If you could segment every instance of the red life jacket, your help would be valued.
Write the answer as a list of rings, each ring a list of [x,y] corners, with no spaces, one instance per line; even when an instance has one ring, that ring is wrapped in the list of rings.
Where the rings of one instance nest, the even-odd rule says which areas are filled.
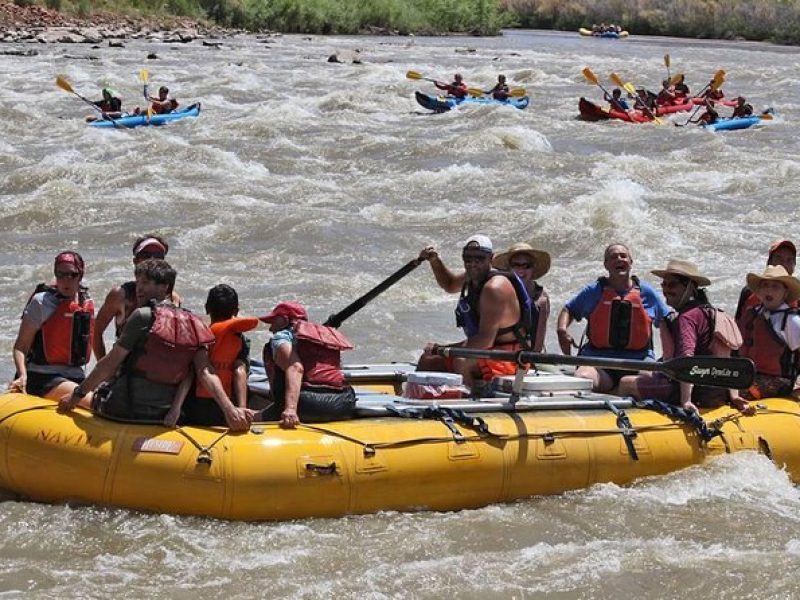
[[[743,314],[740,320],[740,324],[743,338],[743,344],[739,350],[739,355],[753,360],[757,373],[778,377],[788,378],[793,381],[797,374],[800,361],[800,352],[791,350],[783,339],[775,330],[770,321],[764,317],[760,306],[747,309]],[[783,330],[790,315],[798,314],[797,309],[789,308],[779,312],[783,312],[782,328]]]
[[[210,361],[221,381],[223,387],[229,398],[233,399],[233,390],[232,385],[233,381],[234,365],[242,350],[243,341],[240,334],[253,329],[258,326],[259,320],[253,317],[234,317],[229,319],[210,324],[210,329],[216,340],[209,354]],[[198,381],[196,387],[195,396],[201,398],[213,398],[212,394]]]
[[[352,345],[337,329],[302,320],[295,322],[292,326],[297,342],[295,348],[304,370],[301,389],[319,387],[340,391],[348,387],[341,369],[341,351],[352,349]],[[283,402],[285,395],[285,373],[275,363],[271,352],[265,352],[266,366],[270,382],[272,398]]]
[[[588,318],[587,332],[589,343],[593,348],[638,351],[649,349],[652,339],[652,319],[644,307],[639,282],[636,276],[632,278],[634,285],[626,292],[622,294],[608,285],[608,279],[603,277],[598,280],[602,286],[602,294],[599,302]]]
[[[33,293],[45,292],[56,296],[60,301],[56,309],[37,332],[28,357],[29,362],[44,365],[57,365],[82,366],[88,363],[91,355],[91,343],[95,321],[93,300],[89,297],[88,288],[83,287],[79,289],[77,302],[74,298],[64,298],[59,295],[56,288],[41,283]]]
[[[189,311],[170,304],[163,303],[155,305],[152,309],[154,315],[152,324],[143,346],[132,359],[133,372],[155,383],[177,385],[189,374],[195,354],[200,348],[209,347],[214,343],[214,335],[199,317]]]

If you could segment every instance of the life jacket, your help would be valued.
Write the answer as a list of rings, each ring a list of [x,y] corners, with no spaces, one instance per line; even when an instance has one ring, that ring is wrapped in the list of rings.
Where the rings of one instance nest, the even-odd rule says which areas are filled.
[[[38,285],[31,296],[41,292],[54,295],[59,301],[57,308],[36,333],[31,349],[27,357],[28,362],[41,365],[66,365],[79,367],[88,363],[91,355],[91,343],[94,329],[95,311],[94,303],[88,293],[88,288],[81,286],[78,292],[78,299],[61,297],[56,288],[43,283]]]
[[[300,389],[319,388],[336,391],[343,391],[348,387],[341,369],[341,351],[353,349],[352,345],[337,329],[308,321],[300,320],[291,325],[296,338],[295,350],[303,367],[303,376]],[[285,397],[285,373],[275,362],[271,352],[265,352],[265,364],[270,382],[271,394],[274,399],[282,401]]]
[[[532,346],[531,338],[535,335],[539,314],[538,307],[533,303],[523,282],[515,273],[491,269],[487,276],[478,286],[472,287],[465,282],[462,288],[460,298],[455,310],[457,328],[461,327],[467,337],[472,337],[478,333],[480,325],[479,302],[483,288],[492,277],[499,276],[504,276],[512,283],[518,302],[520,314],[520,319],[515,325],[499,328],[496,334],[495,345],[498,338],[511,331],[526,350]]]
[[[177,385],[189,374],[195,354],[201,348],[211,346],[215,340],[214,335],[199,317],[189,311],[167,303],[151,304],[153,320],[143,346],[133,352],[130,361],[132,373],[143,377],[149,381],[162,384]]]
[[[457,84],[455,81],[447,85],[447,90],[449,94],[457,98],[464,98],[467,94],[467,87],[465,83]]]
[[[633,275],[633,287],[621,294],[608,284],[608,278],[602,277],[597,280],[603,288],[600,300],[588,318],[587,332],[588,342],[593,348],[636,351],[646,350],[652,346],[652,319],[644,307],[639,280]]]
[[[173,112],[180,105],[176,102],[173,107],[173,105],[171,104],[167,106],[160,103],[162,102],[154,102],[151,106],[152,112],[155,114],[167,114]],[[169,100],[166,101],[169,102]]]
[[[773,326],[770,320],[763,316],[763,306],[746,309],[740,320],[743,339],[743,344],[739,350],[739,356],[752,359],[755,364],[757,373],[772,376],[787,378],[793,382],[797,375],[800,362],[800,350],[792,351]],[[777,312],[783,313],[781,325],[781,332],[785,329],[788,317],[799,314],[797,308],[787,308]]]
[[[752,116],[753,112],[753,108],[751,104],[746,103],[739,107],[735,107],[732,114],[732,118],[740,118],[745,117]]]
[[[741,332],[734,318],[726,312],[710,305],[700,305],[708,321],[710,334],[706,340],[699,340],[694,355],[728,357],[732,352],[741,348],[743,341]],[[666,320],[667,328],[661,331],[661,341],[664,360],[675,357],[675,341],[678,335],[678,329],[677,324],[679,315],[673,315]],[[685,307],[683,312],[697,305]]]
[[[209,327],[216,340],[209,353],[210,362],[219,378],[228,397],[232,399],[234,365],[242,350],[243,341],[240,334],[256,328],[259,322],[257,318],[251,317],[233,317],[226,320],[213,323]],[[196,387],[195,395],[200,398],[212,398],[213,394],[198,381]]]

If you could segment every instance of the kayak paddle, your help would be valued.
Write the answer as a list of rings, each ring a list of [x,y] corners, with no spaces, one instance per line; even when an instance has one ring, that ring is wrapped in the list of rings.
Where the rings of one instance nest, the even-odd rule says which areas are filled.
[[[440,83],[439,81],[434,79],[423,76],[421,73],[412,70],[408,70],[406,74],[406,78],[414,80],[422,80],[429,81],[435,83]]]
[[[141,69],[139,72],[139,78],[143,85],[143,94],[144,98],[148,105],[146,113],[148,122],[149,122],[152,116],[153,112],[152,106],[150,102],[148,91],[149,73],[148,69]]]
[[[513,88],[509,90],[508,95],[510,97],[521,97],[525,96],[527,92],[526,92],[525,88]],[[485,94],[489,94],[493,91],[485,91],[478,88],[468,88],[467,93],[475,97],[479,97]]]
[[[583,76],[591,83],[599,87],[607,96],[611,97],[611,95],[602,85],[597,77],[589,67],[585,67],[582,71]]]
[[[738,357],[731,358],[708,356],[679,357],[661,362],[593,357],[560,355],[521,351],[516,352],[452,347],[438,347],[435,352],[440,355],[464,358],[481,358],[501,361],[514,362],[519,365],[534,364],[545,364],[587,366],[616,370],[645,371],[653,371],[660,372],[672,379],[692,384],[733,389],[745,389],[752,384],[755,371],[754,364],[750,359]]]
[[[635,87],[631,82],[624,82],[620,76],[616,73],[611,73],[610,78],[615,84],[624,89],[630,94],[635,97],[639,96]],[[653,112],[650,108],[643,104],[643,109],[653,120],[656,124],[664,124],[664,121]]]
[[[337,328],[348,318],[365,306],[369,302],[415,269],[422,261],[417,258],[409,262],[397,271],[392,274],[372,289],[339,312],[328,317],[324,324],[326,326]]]
[[[667,69],[667,73],[668,77],[667,78],[671,80],[671,76],[670,69],[671,59],[669,54],[665,54],[664,57],[664,63]]]
[[[715,73],[714,77],[710,83],[706,85],[696,97],[700,97],[710,87],[712,91],[718,90],[724,82],[726,72],[723,70],[719,70]],[[687,121],[681,124],[675,123],[676,126],[681,127],[688,125],[692,120],[703,105],[700,103],[690,115]]]
[[[75,91],[67,80],[63,76],[59,75],[56,79],[56,85],[66,91],[73,94],[91,106],[101,114],[103,119],[110,121],[114,124],[115,128],[120,126],[115,119],[110,118],[104,113],[100,107],[90,100],[79,94]]]

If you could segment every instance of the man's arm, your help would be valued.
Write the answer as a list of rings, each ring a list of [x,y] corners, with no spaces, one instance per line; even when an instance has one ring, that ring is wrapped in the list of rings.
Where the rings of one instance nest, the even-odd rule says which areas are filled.
[[[195,353],[193,361],[198,380],[212,395],[225,416],[229,428],[233,431],[247,431],[253,418],[252,412],[242,408],[235,407],[225,392],[219,377],[212,372],[207,350],[202,348]]]
[[[298,415],[299,396],[304,370],[299,357],[291,344],[284,343],[277,347],[274,358],[276,365],[285,372],[285,388],[284,409],[281,415],[280,426],[286,428],[293,428],[300,423]]]
[[[563,354],[569,356],[575,342],[571,335],[569,334],[568,329],[574,320],[573,316],[565,306],[561,310],[558,316],[557,323],[557,334],[559,345]]]
[[[100,360],[82,383],[73,390],[73,393],[62,396],[59,402],[59,410],[64,411],[68,411],[73,410],[83,396],[95,390],[100,383],[111,379],[130,352],[117,343],[112,348],[110,352]]]
[[[465,279],[465,272],[456,273],[450,270],[443,262],[440,258],[436,249],[432,246],[428,246],[421,251],[419,255],[419,260],[427,260],[430,264],[438,285],[444,290],[449,293],[459,293],[464,285]]]
[[[106,355],[106,349],[103,337],[104,332],[117,314],[124,310],[124,290],[116,285],[108,293],[99,311],[96,316],[92,343],[92,347],[96,358],[98,361]]]

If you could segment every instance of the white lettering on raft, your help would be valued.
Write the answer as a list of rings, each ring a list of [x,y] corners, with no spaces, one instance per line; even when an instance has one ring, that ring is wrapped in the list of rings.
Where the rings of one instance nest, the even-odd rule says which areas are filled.
[[[142,452],[157,453],[172,454],[176,455],[180,453],[183,446],[184,442],[176,440],[169,440],[139,437],[134,441],[132,449],[135,452]]]

